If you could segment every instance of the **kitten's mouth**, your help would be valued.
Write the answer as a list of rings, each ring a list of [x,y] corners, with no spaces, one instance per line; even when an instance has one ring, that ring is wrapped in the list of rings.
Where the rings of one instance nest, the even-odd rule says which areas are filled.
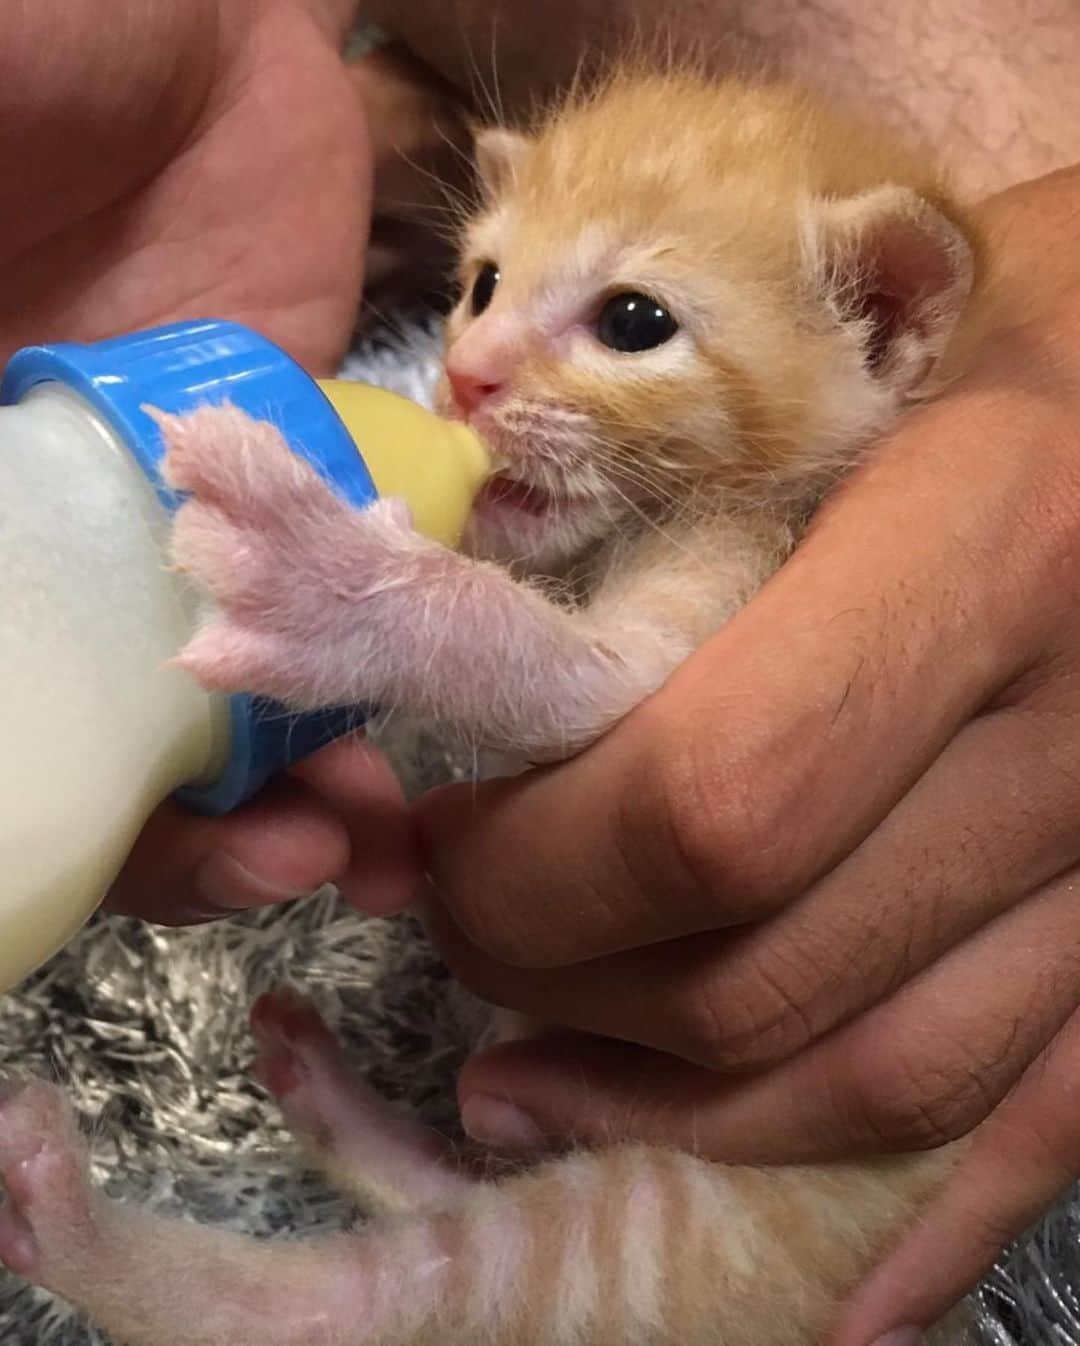
[[[474,508],[484,513],[493,512],[505,515],[511,513],[520,518],[543,519],[555,514],[563,516],[588,504],[586,497],[554,492],[505,473],[497,473],[486,482],[475,499]]]
[[[535,517],[547,514],[554,502],[554,497],[548,492],[537,486],[500,473],[490,478],[481,489],[475,501],[476,508],[500,507],[517,511]]]

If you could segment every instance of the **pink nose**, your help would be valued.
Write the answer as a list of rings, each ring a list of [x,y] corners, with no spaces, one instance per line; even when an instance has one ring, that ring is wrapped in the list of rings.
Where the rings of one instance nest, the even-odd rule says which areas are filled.
[[[501,391],[503,383],[481,373],[458,364],[451,360],[447,362],[446,371],[455,401],[463,413],[471,415],[481,404]]]

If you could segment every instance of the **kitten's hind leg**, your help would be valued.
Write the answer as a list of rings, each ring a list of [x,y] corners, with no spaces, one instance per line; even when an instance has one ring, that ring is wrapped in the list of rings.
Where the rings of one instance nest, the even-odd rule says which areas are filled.
[[[811,1346],[825,1340],[839,1303],[939,1187],[949,1167],[943,1156],[772,1170],[726,1168],[673,1152],[632,1147],[572,1156],[502,1183],[481,1185],[427,1214],[376,1221],[358,1233],[307,1241],[251,1239],[122,1208],[89,1189],[85,1151],[60,1092],[35,1082],[0,1102],[0,1172],[10,1200],[0,1224],[0,1258],[85,1310],[123,1346],[492,1346],[580,1346],[581,1342],[668,1346]]]
[[[4,1089],[0,1102],[0,1175],[6,1200],[0,1211],[0,1261],[16,1274],[46,1288],[84,1312],[122,1346],[362,1346],[386,1340],[375,1332],[375,1317],[409,1319],[395,1301],[409,1291],[404,1310],[431,1313],[431,1297],[423,1294],[429,1248],[410,1248],[408,1230],[380,1257],[381,1240],[343,1234],[305,1241],[255,1239],[178,1220],[168,1220],[111,1201],[90,1185],[88,1156],[71,1109],[59,1089],[39,1081]]]
[[[259,999],[252,1011],[252,1026],[259,1048],[255,1074],[276,1098],[288,1123],[317,1163],[340,1189],[359,1196],[367,1205],[386,1212],[437,1206],[473,1187],[472,1181],[454,1167],[448,1143],[435,1132],[391,1106],[346,1064],[339,1044],[312,1004],[294,992],[282,989]]]
[[[58,1090],[40,1081],[20,1082],[11,1080],[0,1083],[0,1172],[4,1201],[0,1213],[0,1261],[18,1275],[39,1280],[53,1264],[58,1274],[77,1277],[90,1274],[103,1238],[96,1198],[89,1184],[88,1160],[73,1114]]]

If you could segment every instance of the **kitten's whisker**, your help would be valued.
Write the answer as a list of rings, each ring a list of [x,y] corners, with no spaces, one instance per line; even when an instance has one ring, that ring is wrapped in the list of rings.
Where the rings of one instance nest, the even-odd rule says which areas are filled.
[[[498,126],[506,124],[501,95],[498,86],[496,60],[496,23],[492,22],[492,38],[490,51],[492,84],[490,88],[481,71],[471,40],[459,14],[459,27],[462,45],[468,64],[469,81],[472,100],[485,118],[492,124]]]
[[[468,193],[450,183],[446,179],[419,163],[403,150],[396,150],[399,157],[418,175],[432,184],[446,199],[445,209],[450,210],[456,208],[459,221],[466,219],[476,208],[476,199]]]
[[[475,169],[475,163],[473,155],[454,140],[444,129],[437,117],[433,123],[433,129],[446,146],[463,164],[471,177]]]
[[[681,542],[672,536],[668,530],[642,506],[623,490],[613,478],[609,477],[606,483],[607,490],[617,497],[625,506],[644,526],[662,537],[677,550],[689,555],[691,551]]]

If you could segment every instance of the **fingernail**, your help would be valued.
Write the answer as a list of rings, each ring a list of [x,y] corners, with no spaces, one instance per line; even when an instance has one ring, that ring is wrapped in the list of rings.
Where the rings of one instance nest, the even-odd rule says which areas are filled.
[[[892,1330],[874,1341],[870,1346],[923,1346],[925,1339],[921,1329],[911,1326],[907,1326]]]
[[[464,1130],[471,1139],[493,1148],[510,1151],[529,1151],[544,1147],[545,1139],[538,1127],[527,1115],[505,1100],[488,1095],[476,1094],[466,1099],[461,1109],[461,1119]]]
[[[292,888],[276,884],[255,875],[233,857],[221,852],[215,852],[206,857],[198,866],[193,877],[194,890],[198,898],[212,909],[228,911],[268,905],[299,898],[307,894]]]

